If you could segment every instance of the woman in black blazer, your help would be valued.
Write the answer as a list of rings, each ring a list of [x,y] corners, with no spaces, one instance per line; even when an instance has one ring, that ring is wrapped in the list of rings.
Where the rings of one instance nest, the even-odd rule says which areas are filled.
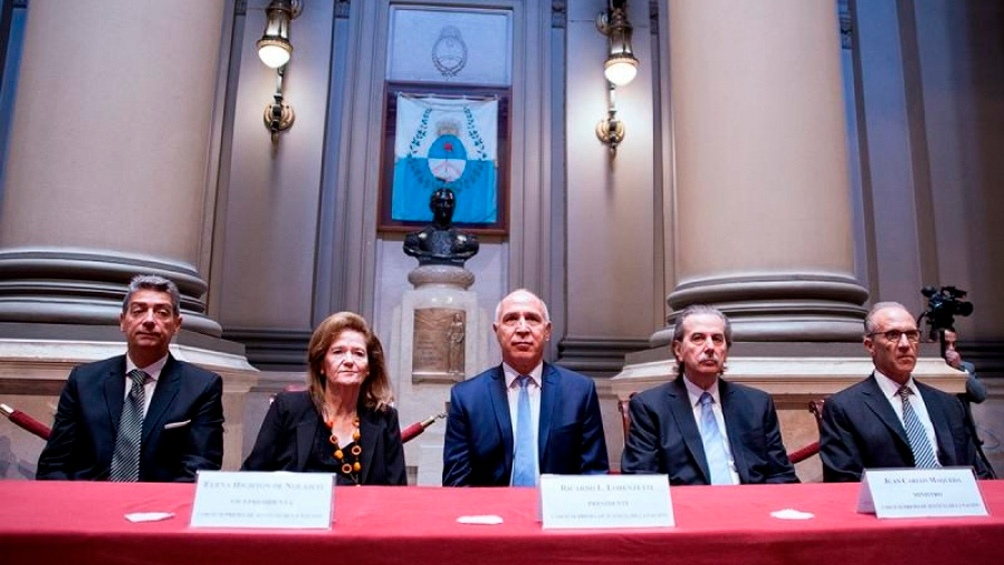
[[[406,485],[404,454],[397,412],[391,405],[393,398],[385,367],[382,345],[363,318],[349,311],[330,315],[314,331],[309,344],[308,391],[282,392],[275,397],[265,418],[252,451],[243,463],[242,470],[263,471],[329,472],[335,474],[339,485]]]

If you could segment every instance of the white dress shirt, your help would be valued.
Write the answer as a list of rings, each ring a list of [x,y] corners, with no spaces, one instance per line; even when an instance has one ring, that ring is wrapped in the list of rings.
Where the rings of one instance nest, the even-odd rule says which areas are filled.
[[[924,400],[911,376],[905,385],[913,392],[909,397],[911,406],[922,424],[929,441],[936,455],[939,453],[936,435]],[[905,425],[903,421],[903,407],[902,400],[897,393],[901,385],[883,374],[877,368],[874,372],[876,381],[895,412],[901,423]]]
[[[128,401],[128,397],[132,386],[132,379],[127,376],[131,371],[138,368],[147,374],[149,377],[144,385],[144,397],[145,403],[143,409],[143,417],[147,413],[161,372],[167,361],[167,355],[150,365],[144,368],[137,367],[127,354],[126,359],[126,373],[124,377],[125,385],[124,401]]]

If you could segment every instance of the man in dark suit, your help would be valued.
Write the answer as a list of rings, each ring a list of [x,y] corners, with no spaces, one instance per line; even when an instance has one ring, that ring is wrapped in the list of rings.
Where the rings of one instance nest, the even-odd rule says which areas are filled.
[[[913,317],[900,303],[884,302],[875,305],[866,317],[864,343],[872,358],[875,369],[870,377],[826,399],[822,415],[820,449],[825,482],[859,481],[865,468],[972,466],[980,478],[991,478],[988,471],[978,456],[975,442],[966,421],[962,402],[956,397],[915,381],[912,372],[916,364],[920,335]]]
[[[546,306],[541,299],[522,288],[506,296],[497,306],[493,327],[502,350],[503,364],[453,386],[445,438],[443,486],[534,486],[542,473],[561,474],[599,474],[608,472],[608,461],[598,399],[593,381],[588,377],[542,362],[545,344],[551,337],[551,324]]]
[[[179,291],[173,282],[159,276],[141,275],[131,280],[120,317],[120,328],[126,336],[127,354],[77,367],[70,374],[61,395],[51,435],[39,458],[37,479],[139,481],[150,482],[193,481],[199,469],[217,470],[221,467],[223,448],[222,380],[220,376],[174,358],[169,352],[169,343],[181,326]]]
[[[621,469],[623,473],[650,473],[667,474],[672,485],[777,483],[798,482],[782,441],[775,408],[769,395],[756,389],[721,379],[732,338],[731,325],[723,313],[709,306],[693,305],[686,308],[676,319],[672,346],[679,373],[675,380],[635,395],[629,403],[630,427],[622,457]]]

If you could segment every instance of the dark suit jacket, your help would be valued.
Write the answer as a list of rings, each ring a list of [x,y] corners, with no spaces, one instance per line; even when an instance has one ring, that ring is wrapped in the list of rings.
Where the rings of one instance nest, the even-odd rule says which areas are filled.
[[[223,435],[222,380],[220,376],[169,356],[158,379],[143,425],[139,480],[147,482],[194,481],[197,470],[220,470],[223,454]],[[125,355],[76,367],[70,374],[61,395],[51,435],[39,458],[37,472],[37,479],[104,480],[108,478],[125,395]]]
[[[710,475],[700,433],[683,378],[679,378],[635,395],[629,403],[630,427],[622,457],[621,472],[626,473],[650,473],[667,474],[671,485],[693,485],[710,484]],[[719,394],[729,444],[741,484],[798,482],[782,441],[775,409],[770,396],[762,391],[718,378]]]
[[[873,376],[831,396],[824,404],[821,425],[820,454],[823,464],[824,482],[859,481],[865,468],[879,468],[914,467],[915,463],[903,425]],[[937,440],[939,461],[944,466],[973,466],[979,478],[990,478],[989,473],[977,454],[975,442],[965,422],[963,405],[958,398],[921,383],[915,382],[929,413]]]
[[[261,426],[254,448],[242,465],[242,470],[259,471],[304,471],[319,428],[325,426],[307,391],[281,392],[276,395]],[[362,449],[361,458],[360,483],[368,485],[405,485],[407,481],[403,449],[397,412],[393,407],[381,412],[360,407],[358,411],[360,435],[358,442]]]
[[[511,482],[514,443],[503,369],[500,365],[453,386],[445,437],[443,486],[508,486]],[[599,474],[609,471],[603,428],[595,385],[590,378],[556,366],[543,364],[538,437],[538,458],[540,473],[567,474]]]

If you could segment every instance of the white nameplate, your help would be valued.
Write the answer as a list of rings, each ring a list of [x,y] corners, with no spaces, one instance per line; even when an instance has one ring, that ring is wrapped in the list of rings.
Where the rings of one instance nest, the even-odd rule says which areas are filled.
[[[326,473],[239,472],[199,471],[190,527],[261,528],[330,528],[333,504],[333,476]]]
[[[865,470],[862,478],[857,511],[861,513],[875,513],[878,518],[902,518],[968,516],[987,516],[988,513],[972,469],[968,467],[950,467],[948,468],[924,469],[909,468],[899,469],[879,469]]]
[[[669,490],[668,477],[663,475],[545,475],[540,478],[540,499],[543,528],[630,528],[671,527],[675,525]]]

